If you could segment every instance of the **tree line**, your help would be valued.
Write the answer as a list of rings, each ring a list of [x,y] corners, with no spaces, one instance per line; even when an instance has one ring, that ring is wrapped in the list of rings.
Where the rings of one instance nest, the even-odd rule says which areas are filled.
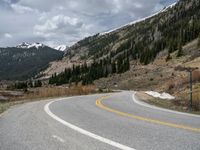
[[[34,81],[31,80],[27,81],[22,81],[14,83],[13,88],[16,89],[22,89],[27,90],[27,88],[33,88],[42,87],[42,82],[40,80],[36,80]]]
[[[108,77],[108,76],[116,73],[118,74],[123,73],[130,69],[130,67],[129,56],[127,52],[122,53],[124,54],[118,56],[117,58],[113,59],[111,57],[107,57],[98,61],[95,60],[90,64],[85,63],[80,65],[73,65],[73,67],[71,68],[66,68],[65,71],[57,75],[56,73],[51,76],[49,80],[49,84],[53,84],[58,85],[74,83],[78,84],[80,82],[83,84],[81,85],[85,85],[93,83],[93,81],[99,79],[99,78]]]

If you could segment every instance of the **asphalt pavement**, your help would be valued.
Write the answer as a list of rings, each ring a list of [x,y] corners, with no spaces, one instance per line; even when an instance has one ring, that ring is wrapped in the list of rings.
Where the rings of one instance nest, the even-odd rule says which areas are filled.
[[[114,150],[118,149],[131,150],[200,150],[200,117],[183,115],[155,109],[136,104],[132,98],[133,92],[125,91],[118,93],[91,95],[41,101],[14,106],[3,114],[0,118],[0,150]]]

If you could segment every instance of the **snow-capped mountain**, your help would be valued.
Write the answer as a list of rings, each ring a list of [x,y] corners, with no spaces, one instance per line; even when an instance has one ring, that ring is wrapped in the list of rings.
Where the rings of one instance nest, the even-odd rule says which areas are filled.
[[[65,45],[61,45],[53,48],[60,51],[67,51],[69,47]]]
[[[15,47],[20,48],[27,49],[36,47],[35,48],[37,49],[45,47],[45,45],[40,43],[31,43],[33,44],[24,42],[20,44]]]
[[[25,42],[24,42],[20,44],[15,47],[25,49],[36,48],[37,49],[46,47],[50,47],[51,46],[47,46],[43,44],[39,43],[31,43],[33,44]],[[67,51],[69,47],[65,45],[59,45],[61,46],[51,47],[51,48],[56,50],[63,51]]]

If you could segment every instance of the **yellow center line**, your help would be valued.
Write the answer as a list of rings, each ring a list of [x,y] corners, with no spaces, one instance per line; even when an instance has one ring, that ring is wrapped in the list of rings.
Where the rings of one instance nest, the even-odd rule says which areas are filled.
[[[116,114],[122,116],[130,118],[139,120],[152,123],[163,125],[175,128],[183,129],[195,132],[200,132],[200,128],[195,128],[188,126],[177,124],[166,122],[165,122],[158,120],[151,119],[139,116],[134,115],[119,111],[120,110],[116,110],[108,107],[103,104],[102,103],[103,100],[109,97],[110,96],[105,96],[103,97],[102,97],[96,100],[96,105],[101,108],[105,110]]]

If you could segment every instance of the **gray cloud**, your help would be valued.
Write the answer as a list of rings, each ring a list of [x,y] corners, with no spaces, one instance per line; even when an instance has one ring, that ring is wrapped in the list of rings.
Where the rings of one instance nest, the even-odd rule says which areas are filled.
[[[0,18],[1,22],[0,27],[0,46],[13,46],[24,41],[29,42],[41,42],[45,44],[53,45],[57,45],[62,44],[70,45],[87,36],[91,35],[111,29],[122,25],[140,18],[145,17],[161,9],[165,6],[177,0],[107,0],[41,0],[0,0]]]
[[[46,37],[52,36],[50,35],[56,33],[65,34],[70,34],[68,35],[78,34],[78,32],[80,32],[81,27],[82,29],[83,23],[77,18],[72,18],[68,16],[61,15],[57,15],[52,18],[47,20],[44,24],[40,25],[35,25],[34,28],[35,32],[33,33]]]

